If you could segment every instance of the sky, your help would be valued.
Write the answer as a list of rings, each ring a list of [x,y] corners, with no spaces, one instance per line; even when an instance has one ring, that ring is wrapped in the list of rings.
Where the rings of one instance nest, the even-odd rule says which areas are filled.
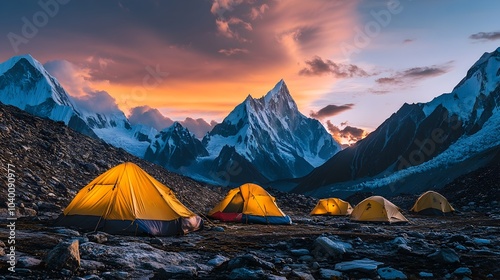
[[[13,56],[28,53],[45,65],[80,106],[106,111],[121,109],[135,122],[149,123],[159,129],[177,120],[189,125],[199,136],[219,122],[250,93],[254,97],[264,96],[281,78],[285,81],[301,112],[322,122],[335,138],[345,143],[351,143],[367,135],[405,103],[426,102],[443,93],[450,92],[483,53],[493,51],[500,46],[500,1],[436,0],[232,0],[174,0],[170,1],[94,0],[9,0],[1,2],[0,17],[0,60],[4,61]]]

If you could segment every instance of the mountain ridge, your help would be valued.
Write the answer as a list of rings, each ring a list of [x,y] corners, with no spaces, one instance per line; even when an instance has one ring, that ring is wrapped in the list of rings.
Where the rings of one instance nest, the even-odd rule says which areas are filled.
[[[440,95],[427,103],[405,104],[368,136],[351,147],[338,153],[323,165],[304,177],[294,190],[296,192],[314,194],[321,196],[334,192],[357,191],[364,188],[372,189],[383,188],[396,192],[421,191],[424,187],[410,183],[405,177],[422,180],[423,185],[433,178],[425,178],[424,170],[446,170],[446,165],[457,165],[470,159],[467,164],[472,168],[481,159],[471,160],[483,151],[499,145],[500,140],[494,132],[500,128],[500,47],[491,53],[483,54],[457,85],[451,93]],[[442,183],[437,182],[434,187],[441,187],[451,179],[444,178]],[[414,177],[421,172],[421,177]]]

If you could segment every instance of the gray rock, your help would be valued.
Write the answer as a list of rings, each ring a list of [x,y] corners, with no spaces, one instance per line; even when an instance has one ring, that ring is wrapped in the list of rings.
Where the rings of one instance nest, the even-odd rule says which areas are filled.
[[[35,258],[28,256],[21,256],[23,257],[19,257],[17,261],[17,266],[21,268],[32,268],[36,267],[40,265],[42,261],[36,258]]]
[[[407,279],[407,276],[402,272],[398,270],[388,267],[386,268],[381,268],[377,270],[378,275],[382,278],[380,279],[389,280],[395,280],[399,279],[400,280]]]
[[[65,235],[69,237],[76,237],[81,236],[79,232],[78,231],[65,228],[60,228],[55,231],[55,232],[60,234]]]
[[[197,276],[197,272],[196,268],[188,266],[179,266],[172,265],[161,268],[157,271],[154,279],[191,279],[196,277]]]
[[[99,173],[99,169],[97,165],[93,163],[85,163],[84,165],[83,163],[83,167],[86,171],[94,173]]]
[[[210,266],[217,267],[218,267],[229,260],[230,259],[226,257],[221,255],[216,255],[213,259],[209,260],[207,264]]]
[[[435,261],[442,263],[455,263],[460,261],[459,258],[458,254],[452,249],[448,248],[443,248],[427,256],[429,257],[429,258]]]
[[[28,275],[32,274],[32,270],[25,268],[16,268],[15,271],[16,274],[27,275]]]
[[[400,245],[401,244],[405,245],[408,244],[408,240],[407,240],[403,237],[396,237],[392,242],[392,244]]]
[[[408,234],[407,232],[408,236],[413,237],[419,239],[425,239],[425,235],[421,234],[423,233],[417,232],[408,232]]]
[[[224,232],[225,230],[223,227],[217,226],[213,228],[212,227],[212,231],[220,232]]]
[[[124,271],[114,271],[110,272],[105,272],[101,274],[102,278],[107,279],[117,279],[119,280],[124,279],[128,279],[129,277],[129,273]]]
[[[88,234],[87,237],[89,240],[89,241],[101,244],[107,242],[108,240],[107,234],[99,232],[97,233]]]
[[[489,245],[491,244],[491,240],[482,238],[473,238],[472,241],[474,244],[479,245]]]
[[[89,275],[87,275],[81,278],[81,279],[90,280],[101,280],[102,278],[97,275],[93,274]]]
[[[48,253],[45,262],[47,264],[47,268],[54,270],[60,270],[64,268],[68,269],[71,271],[76,271],[80,265],[80,261],[79,244],[78,240],[73,240],[68,242],[62,242],[57,245]]]
[[[433,273],[425,272],[420,272],[419,275],[421,278],[434,278],[434,277]]]
[[[285,262],[286,261],[282,258],[274,258],[273,261],[274,264],[284,264]]]
[[[398,243],[397,248],[398,253],[411,253],[413,251],[412,247],[411,247],[406,244],[399,244]]]
[[[142,268],[157,270],[167,265],[178,265],[182,262],[190,261],[181,254],[174,252],[166,252],[144,243],[130,242],[125,242],[121,243],[117,246],[111,246],[92,242],[88,242],[80,246],[82,258],[99,261],[109,265],[113,265],[129,270],[136,270]]]
[[[289,251],[291,252],[290,253],[294,256],[301,256],[308,255],[310,253],[309,250],[305,249],[293,249]]]
[[[268,270],[275,270],[275,266],[271,263],[263,260],[251,254],[244,254],[246,255],[239,256],[229,261],[227,270],[233,270],[237,268],[248,267],[256,267]]]
[[[334,270],[329,269],[325,269],[321,268],[319,272],[322,279],[333,279],[342,277],[342,272]]]
[[[267,275],[267,280],[287,280],[287,278],[283,276],[278,276],[276,275],[271,274]]]
[[[308,255],[303,255],[305,256],[300,256],[302,257],[298,258],[299,261],[307,263],[310,263],[314,261],[314,258],[312,256]]]
[[[304,280],[315,280],[315,278],[309,273],[298,271],[294,270],[293,272],[292,270],[292,275],[299,278],[299,279]]]
[[[105,268],[105,264],[104,263],[92,260],[81,259],[80,262],[80,267],[85,271],[95,271],[102,270]]]
[[[256,270],[251,270],[246,268],[240,267],[242,268],[237,268],[233,269],[229,275],[229,279],[262,279],[265,277],[265,273],[262,269]]]
[[[348,243],[340,241],[335,241],[330,239],[326,237],[318,237],[313,244],[314,248],[313,253],[316,258],[320,258],[324,256],[332,257],[337,259],[341,258],[343,254],[344,254],[352,249],[352,245]]]
[[[380,262],[365,258],[365,259],[351,261],[338,263],[335,266],[335,270],[342,271],[340,272],[357,271],[368,272],[372,272],[376,270],[378,266],[383,264],[384,263]]]
[[[461,268],[457,268],[453,273],[454,275],[461,276],[468,275],[472,275],[472,273],[471,269],[470,269],[466,267],[459,267]]]
[[[214,266],[211,266],[203,264],[195,264],[196,268],[197,271],[200,272],[209,272],[213,270],[214,268]]]

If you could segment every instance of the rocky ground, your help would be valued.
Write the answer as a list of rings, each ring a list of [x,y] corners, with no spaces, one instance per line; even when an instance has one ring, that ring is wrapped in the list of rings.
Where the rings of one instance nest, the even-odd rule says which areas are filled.
[[[404,212],[411,223],[400,225],[351,223],[346,217],[312,217],[307,215],[317,201],[313,198],[271,190],[283,211],[292,217],[294,225],[284,226],[230,224],[207,220],[205,230],[178,237],[143,237],[109,235],[105,233],[87,233],[53,226],[53,222],[77,191],[93,178],[122,161],[133,161],[149,173],[175,190],[180,200],[197,213],[204,214],[225,195],[226,189],[206,185],[172,173],[112,147],[100,141],[83,136],[68,129],[62,124],[36,118],[14,108],[0,105],[0,137],[2,144],[0,159],[2,178],[7,175],[6,164],[14,164],[16,176],[16,212],[15,250],[17,261],[15,274],[7,270],[10,246],[7,242],[10,232],[6,225],[0,228],[0,279],[277,279],[447,279],[500,279],[500,224],[498,162],[458,179],[442,191],[458,211],[455,215],[448,217],[421,217]],[[7,224],[7,189],[2,187],[0,194],[0,222],[3,226]],[[416,199],[416,195],[402,195],[390,199],[402,208],[408,210]],[[363,193],[348,199],[353,205],[371,194]]]

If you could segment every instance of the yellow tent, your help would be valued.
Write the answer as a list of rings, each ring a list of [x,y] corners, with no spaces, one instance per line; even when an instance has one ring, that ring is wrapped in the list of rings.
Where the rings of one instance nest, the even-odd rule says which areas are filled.
[[[210,217],[224,221],[250,223],[279,224],[291,224],[291,219],[280,210],[275,201],[275,198],[261,187],[255,184],[248,183],[240,186],[229,191],[225,198],[208,213]]]
[[[427,191],[419,197],[410,211],[425,215],[442,215],[449,214],[455,211],[455,210],[449,203],[445,197],[438,193],[433,191]]]
[[[392,203],[388,200],[380,196],[372,196],[362,201],[357,205],[356,205],[351,213],[350,219],[354,221],[382,222],[396,223],[397,222],[409,222],[402,214],[397,206]]]
[[[352,212],[352,208],[350,204],[342,199],[336,198],[327,198],[323,199],[320,199],[314,209],[311,211],[310,215],[335,215],[333,216],[340,215],[348,215]]]
[[[181,203],[170,189],[152,177],[135,164],[128,162],[119,165],[103,173],[78,192],[76,196],[66,208],[57,223],[64,226],[73,226],[85,230],[99,230],[115,234],[136,234],[143,233],[160,236],[184,234],[202,228],[202,219],[192,212]]]

